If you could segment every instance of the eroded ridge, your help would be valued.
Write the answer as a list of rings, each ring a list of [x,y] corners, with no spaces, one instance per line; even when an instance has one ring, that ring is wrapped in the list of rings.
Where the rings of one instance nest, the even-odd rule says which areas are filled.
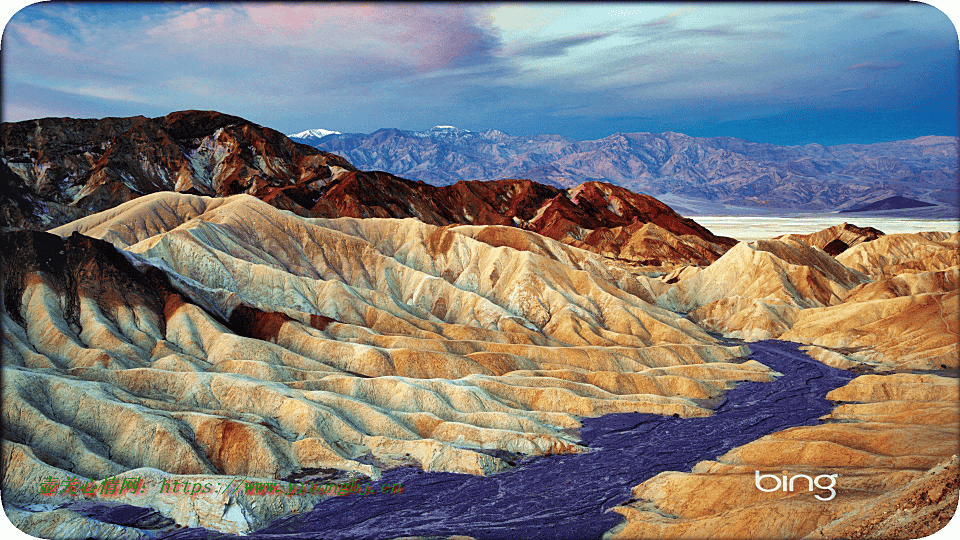
[[[334,468],[378,479],[384,469],[407,463],[424,470],[488,475],[512,466],[505,455],[576,454],[586,450],[576,432],[582,417],[631,411],[700,418],[712,412],[694,400],[710,400],[744,380],[769,381],[774,375],[763,365],[739,360],[749,349],[723,344],[686,319],[648,302],[649,288],[630,272],[605,266],[598,256],[522,230],[503,227],[437,227],[409,219],[305,219],[246,195],[223,198],[159,192],[47,232],[7,233],[3,255],[3,357],[5,502],[35,503],[40,478],[55,476],[97,480],[135,469],[159,482],[164,474],[214,479],[230,475],[273,480],[310,468]],[[200,508],[189,500],[150,501],[180,523],[243,532],[313,503],[217,501]],[[45,505],[69,501],[51,496]]]
[[[847,240],[855,244],[834,256],[809,243],[819,237],[821,241],[847,229],[838,226],[807,237],[788,235],[780,239],[740,243],[707,268],[689,267],[677,269],[658,280],[645,280],[651,298],[661,307],[680,312],[688,312],[689,318],[707,330],[750,341],[775,338],[807,344],[815,357],[836,367],[869,371],[958,369],[958,270],[960,266],[960,233],[935,232],[887,235],[865,240],[856,236]]]
[[[610,531],[604,538],[690,538],[710,535],[725,538],[829,538],[890,537],[915,538],[931,534],[947,523],[957,504],[958,387],[956,379],[926,374],[863,375],[828,393],[826,398],[842,403],[824,416],[825,424],[792,428],[768,435],[732,450],[713,460],[700,462],[689,472],[664,472],[633,488],[634,502],[616,509],[628,520]],[[793,478],[803,474],[814,479],[815,486],[801,476],[795,483]]]
[[[582,454],[538,457],[516,468],[486,478],[443,473],[427,474],[408,468],[385,472],[384,481],[404,483],[405,492],[379,506],[365,505],[359,500],[329,500],[318,505],[310,513],[278,522],[258,532],[264,538],[310,538],[318,531],[330,539],[363,539],[464,534],[477,538],[504,539],[529,538],[578,539],[599,538],[623,519],[611,509],[629,501],[630,487],[665,470],[688,470],[701,460],[712,459],[739,446],[790,427],[819,424],[819,417],[832,409],[824,395],[854,378],[853,374],[821,364],[799,351],[796,343],[756,342],[751,358],[782,374],[774,382],[746,382],[729,391],[712,417],[678,418],[636,413],[617,414],[585,420],[581,435],[590,451]]]

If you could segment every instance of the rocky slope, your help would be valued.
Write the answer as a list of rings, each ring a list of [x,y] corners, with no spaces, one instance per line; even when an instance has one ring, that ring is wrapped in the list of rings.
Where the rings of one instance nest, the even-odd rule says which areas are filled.
[[[853,246],[876,239],[883,236],[883,232],[871,227],[859,227],[845,222],[814,233],[803,235],[796,234],[786,235],[774,238],[784,240],[790,239],[820,248],[830,255],[836,256]]]
[[[517,226],[556,240],[611,257],[652,266],[681,263],[708,265],[735,243],[732,239],[717,236],[691,219],[682,217],[655,198],[608,184],[588,182],[564,191],[527,180],[472,181],[437,187],[421,182],[413,182],[384,173],[350,172],[331,182],[326,192],[310,209],[310,215],[330,217],[414,217],[423,222],[436,225],[460,224]],[[657,225],[657,229],[642,229],[646,223]],[[632,243],[632,249],[622,250],[626,243]]]
[[[772,337],[802,343],[810,356],[829,365],[869,373],[826,395],[839,404],[821,425],[788,429],[762,438],[682,472],[664,472],[634,488],[635,502],[616,508],[627,520],[607,533],[606,538],[705,538],[864,538],[919,537],[936,531],[948,521],[957,504],[957,419],[958,319],[959,233],[886,234],[843,224],[809,235],[788,235],[777,240],[741,243],[709,267],[680,269],[663,278],[664,286],[650,288],[659,304],[677,311],[689,310],[689,317],[703,327],[750,340]],[[838,474],[836,499],[824,504],[806,490],[767,493],[754,486],[756,472],[781,476]],[[834,258],[820,249],[840,241],[851,244]],[[950,374],[950,378],[933,375],[931,371]]]
[[[669,193],[701,200],[727,203],[736,206],[813,210],[831,210],[858,207],[892,196],[906,196],[957,207],[957,139],[952,137],[923,137],[911,140],[871,144],[780,146],[727,137],[692,137],[677,133],[619,133],[595,141],[579,141],[555,135],[513,136],[495,130],[477,132],[445,127],[419,132],[385,128],[371,134],[340,134],[294,139],[343,156],[362,169],[375,169],[439,185],[464,180],[488,180],[506,178],[525,178],[562,187],[571,187],[589,180],[610,183],[655,196]]]
[[[901,374],[887,376],[865,375],[828,394],[827,398],[842,403],[824,418],[825,424],[787,429],[739,447],[711,461],[699,462],[691,472],[663,472],[633,489],[635,502],[616,508],[627,520],[606,534],[604,538],[918,538],[936,531],[946,523],[956,506],[959,483],[957,474],[958,398],[956,379],[925,375]],[[813,482],[802,477],[778,490],[772,489],[799,474],[806,474]],[[757,475],[773,475],[759,480],[766,491],[756,488]]]
[[[40,479],[74,477],[99,483],[116,474],[146,478],[150,496],[128,494],[113,501],[153,508],[177,524],[237,532],[254,530],[281,516],[305,511],[323,497],[210,496],[194,499],[159,493],[158,486],[175,476],[223,486],[239,477],[268,481],[289,477],[378,478],[393,466],[410,465],[427,470],[488,475],[511,468],[518,456],[584,452],[577,430],[583,417],[633,411],[680,417],[708,417],[710,404],[739,381],[771,381],[776,374],[758,362],[737,363],[747,348],[723,346],[703,328],[752,339],[773,334],[809,345],[808,354],[826,363],[859,371],[957,368],[957,234],[889,235],[851,247],[836,259],[805,243],[787,239],[738,244],[707,268],[687,267],[657,280],[610,263],[608,259],[521,228],[498,225],[433,225],[412,218],[303,218],[251,196],[210,197],[164,192],[141,197],[52,230],[2,233],[4,499],[18,523],[35,531],[61,530],[30,510],[32,504],[65,505],[55,519],[73,526],[102,527],[84,516],[73,495],[38,496]],[[871,487],[843,504],[891,495],[893,477],[910,483],[906,498],[931,484],[924,472],[949,457],[942,440],[956,437],[956,425],[944,419],[928,424],[903,410],[942,414],[957,403],[944,389],[956,381],[926,374],[861,378],[830,398],[852,404],[832,413],[845,422],[776,433],[693,470],[694,484],[638,489],[658,505],[674,505],[708,473],[728,475],[718,481],[730,489],[724,504],[750,504],[756,518],[787,503],[798,518],[756,529],[785,536],[827,525],[806,502],[759,499],[738,487],[757,455],[796,467],[844,467]],[[613,534],[688,532],[740,514],[671,509],[672,521],[650,525],[645,505]],[[926,440],[923,456],[911,459],[909,440]],[[927,403],[931,387],[942,403]],[[584,201],[599,194],[582,189]]]
[[[280,198],[276,205],[294,205],[298,201],[315,199],[323,185],[337,174],[354,169],[345,159],[291,141],[280,133],[237,117],[210,111],[182,111],[155,118],[140,117],[92,119],[50,118],[0,124],[4,183],[19,185],[23,197],[34,202],[35,209],[23,208],[18,216],[7,216],[4,225],[18,227],[30,226],[45,229],[150,193],[172,191],[218,196],[247,193],[262,197]]]
[[[764,537],[856,535],[919,531],[917,515],[939,521],[955,498],[956,385],[960,267],[960,233],[889,234],[845,224],[814,233],[733,245],[652,198],[604,182],[589,182],[564,190],[527,180],[469,181],[441,187],[354,168],[340,158],[291,143],[275,132],[224,115],[193,112],[152,119],[115,119],[2,125],[35,153],[5,149],[1,214],[10,224],[70,221],[48,231],[0,230],[3,509],[24,530],[62,539],[75,529],[90,537],[134,538],[187,526],[244,534],[291,514],[306,512],[329,496],[250,495],[225,489],[231,482],[312,479],[343,481],[422,476],[414,485],[514,474],[486,485],[489,501],[468,510],[497,514],[498,494],[518,482],[540,487],[525,467],[556,475],[553,460],[601,460],[587,417],[615,427],[600,439],[622,441],[661,425],[656,451],[659,477],[617,477],[620,499],[603,477],[589,480],[607,509],[625,500],[629,485],[640,499],[619,508],[629,519],[610,536],[695,535],[716,526]],[[834,511],[802,494],[765,493],[753,488],[752,472],[841,472]],[[751,430],[773,418],[804,418],[809,382],[829,372],[840,387],[855,376],[809,359],[864,375],[827,396],[839,404],[822,424],[805,426],[832,407],[819,396],[813,415],[734,442],[710,421],[729,414]],[[113,475],[140,476],[148,492],[111,497],[37,494],[43,477],[102,482]],[[712,454],[677,462],[669,445],[674,429],[701,419],[725,446]],[[727,343],[712,332],[751,341],[775,337],[801,344],[754,344],[777,358],[772,364],[743,359],[751,346]],[[218,486],[218,492],[195,497],[159,493],[161,483],[177,478]],[[738,417],[757,400],[726,401],[741,392],[748,397],[771,391],[772,409]],[[80,136],[109,143],[73,152]],[[398,501],[391,511],[420,513]],[[553,536],[568,527],[551,522]],[[817,366],[804,376],[798,364]]]
[[[780,239],[740,243],[707,268],[678,268],[650,286],[651,295],[662,308],[688,313],[689,318],[707,329],[747,340],[777,338],[808,344],[814,357],[842,368],[897,369],[957,369],[957,277],[960,266],[960,233],[891,234],[857,244],[856,227],[837,226],[809,235],[788,235]],[[832,238],[845,238],[856,244],[834,258],[815,246]]]

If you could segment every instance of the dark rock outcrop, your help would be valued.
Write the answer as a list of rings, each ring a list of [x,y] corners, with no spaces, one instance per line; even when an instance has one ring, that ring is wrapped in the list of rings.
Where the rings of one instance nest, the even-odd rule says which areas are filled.
[[[3,183],[17,185],[14,197],[16,211],[5,211],[4,220],[13,226],[47,229],[156,191],[174,191],[214,196],[248,193],[274,202],[274,206],[297,211],[300,202],[314,199],[333,175],[332,169],[354,170],[352,166],[342,158],[290,140],[278,132],[237,117],[211,111],[181,111],[157,118],[142,117],[90,119],[48,118],[0,124],[4,163],[16,176],[12,177],[4,170]],[[33,201],[40,209],[33,209],[20,201]]]

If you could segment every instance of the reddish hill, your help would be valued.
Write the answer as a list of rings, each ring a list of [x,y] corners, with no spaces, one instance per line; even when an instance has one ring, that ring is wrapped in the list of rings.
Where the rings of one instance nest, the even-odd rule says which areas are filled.
[[[381,172],[360,172],[343,158],[295,142],[276,131],[233,116],[210,111],[183,111],[156,118],[143,117],[92,119],[48,118],[0,125],[5,168],[4,181],[12,187],[9,197],[17,208],[3,214],[5,226],[47,229],[150,193],[172,191],[219,197],[249,193],[276,207],[307,217],[416,218],[428,224],[504,225],[521,227],[584,248],[637,262],[650,260],[708,264],[735,242],[715,235],[690,219],[681,217],[660,201],[610,184],[591,181],[565,191],[529,180],[462,181],[452,185],[435,186]],[[657,224],[656,239],[634,239],[635,234],[655,234],[650,230],[631,224]],[[705,247],[679,238],[690,234],[712,245]],[[606,231],[620,227],[613,239]],[[661,247],[646,251],[651,242]],[[663,245],[672,246],[665,255]]]
[[[404,218],[414,217],[424,222],[437,225],[459,224],[519,225],[533,217],[544,201],[561,193],[558,189],[527,180],[508,180],[459,182],[453,185],[440,187],[404,179],[382,172],[364,172],[354,171],[343,175],[330,183],[327,190],[310,209],[314,215],[328,217],[344,216],[365,218],[370,217]]]
[[[736,244],[734,240],[717,236],[691,219],[680,216],[667,205],[648,195],[634,193],[624,188],[610,184],[593,181],[581,184],[568,190],[563,197],[554,197],[537,217],[531,221],[531,228],[547,236],[558,237],[570,234],[578,239],[582,236],[575,228],[588,229],[611,228],[638,223],[653,223],[678,236],[693,235],[713,243],[729,246]]]
[[[309,200],[320,195],[315,191],[338,170],[355,170],[344,158],[292,141],[280,133],[234,116],[211,111],[182,111],[156,118],[143,117],[91,119],[49,118],[0,124],[3,161],[20,179],[25,199],[43,202],[43,207],[8,223],[14,227],[47,228],[112,207],[145,194],[161,191],[174,191],[213,196],[225,196],[245,192],[259,196],[276,198],[277,206],[294,208],[298,201]],[[281,197],[271,191],[280,187],[286,188]]]

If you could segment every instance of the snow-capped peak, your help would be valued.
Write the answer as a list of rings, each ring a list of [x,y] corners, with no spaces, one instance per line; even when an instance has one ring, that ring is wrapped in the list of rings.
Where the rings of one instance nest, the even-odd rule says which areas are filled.
[[[329,135],[338,134],[342,134],[338,131],[334,131],[320,128],[316,129],[311,129],[300,132],[295,134],[287,135],[287,137],[292,138],[298,138],[302,139],[311,137],[320,138]]]
[[[472,133],[468,130],[462,129],[451,125],[437,125],[425,131],[408,131],[407,134],[420,138],[437,138],[458,137]]]

